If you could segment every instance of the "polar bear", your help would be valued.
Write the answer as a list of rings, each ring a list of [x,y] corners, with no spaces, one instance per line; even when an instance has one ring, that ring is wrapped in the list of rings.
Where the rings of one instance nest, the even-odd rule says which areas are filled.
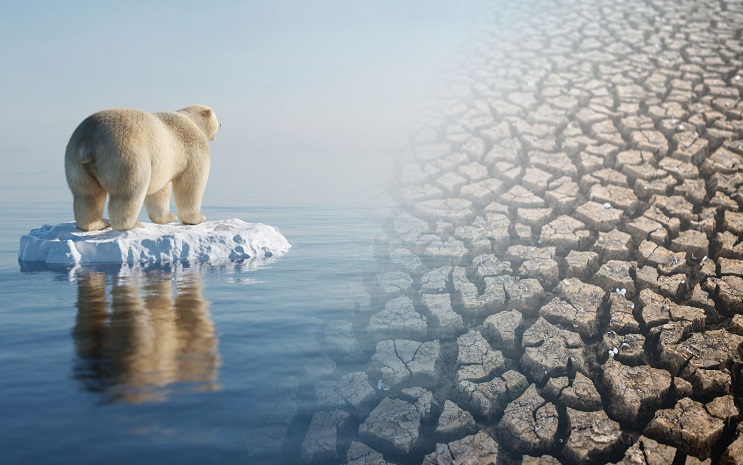
[[[119,108],[100,111],[86,118],[74,131],[67,145],[65,157],[65,170],[68,185],[73,195],[73,208],[77,227],[83,231],[99,230],[107,228],[124,231],[143,226],[136,220],[144,202],[150,219],[155,223],[165,224],[177,219],[170,211],[170,197],[171,183],[179,220],[184,224],[193,225],[205,220],[200,211],[210,167],[210,154],[208,141],[213,141],[221,125],[210,108],[202,105],[193,105],[174,112],[151,113],[134,109]],[[109,197],[110,226],[102,217],[107,193]]]

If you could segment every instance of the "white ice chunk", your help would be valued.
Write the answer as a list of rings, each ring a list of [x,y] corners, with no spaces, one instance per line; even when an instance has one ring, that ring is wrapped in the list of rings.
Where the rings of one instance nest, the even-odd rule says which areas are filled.
[[[20,240],[19,262],[41,262],[58,265],[79,265],[99,263],[168,263],[178,261],[204,262],[217,264],[232,260],[278,256],[288,252],[291,246],[276,227],[259,223],[246,223],[238,218],[216,221],[207,221],[197,225],[189,226],[173,223],[166,225],[145,223],[144,227],[122,232],[109,229],[90,232],[78,230],[73,222],[54,225],[45,225],[22,236]]]

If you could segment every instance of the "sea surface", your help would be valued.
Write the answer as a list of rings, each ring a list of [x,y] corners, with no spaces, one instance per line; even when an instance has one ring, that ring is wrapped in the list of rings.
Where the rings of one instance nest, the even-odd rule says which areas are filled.
[[[48,180],[29,175],[21,168],[8,174],[0,200],[0,319],[0,464],[210,464],[257,463],[250,453],[265,418],[282,394],[307,376],[304,364],[321,353],[318,336],[330,318],[351,319],[354,310],[346,295],[348,281],[374,269],[371,244],[379,229],[379,209],[320,205],[226,206],[207,202],[203,210],[208,219],[235,218],[277,226],[293,246],[287,255],[263,261],[248,261],[218,268],[187,264],[135,270],[113,266],[50,270],[43,266],[31,266],[17,262],[19,236],[42,224],[71,221],[71,197],[59,180],[59,173],[50,172]],[[298,457],[301,440],[311,417],[314,395],[299,391],[287,447],[282,452],[263,457],[259,463],[290,463]]]

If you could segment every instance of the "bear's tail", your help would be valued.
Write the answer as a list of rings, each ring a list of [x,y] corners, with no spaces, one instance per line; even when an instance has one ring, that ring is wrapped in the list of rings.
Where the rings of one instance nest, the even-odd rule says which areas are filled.
[[[82,164],[88,164],[93,162],[93,155],[92,151],[86,146],[80,146],[77,151],[76,156],[77,161]]]

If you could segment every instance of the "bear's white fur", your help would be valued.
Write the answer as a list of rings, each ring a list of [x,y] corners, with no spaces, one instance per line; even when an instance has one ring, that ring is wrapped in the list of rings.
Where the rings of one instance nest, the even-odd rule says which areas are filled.
[[[107,193],[109,198],[110,227],[116,230],[127,230],[143,226],[136,219],[144,202],[150,219],[156,223],[165,224],[177,219],[169,210],[171,183],[179,220],[185,224],[198,224],[205,220],[200,211],[210,167],[210,154],[208,141],[213,141],[220,125],[213,111],[207,106],[193,105],[174,112],[149,113],[141,110],[120,108],[101,111],[86,118],[73,133],[66,148],[65,168],[68,185],[73,195],[73,207],[77,228],[87,231],[105,229],[109,224],[102,217]]]

